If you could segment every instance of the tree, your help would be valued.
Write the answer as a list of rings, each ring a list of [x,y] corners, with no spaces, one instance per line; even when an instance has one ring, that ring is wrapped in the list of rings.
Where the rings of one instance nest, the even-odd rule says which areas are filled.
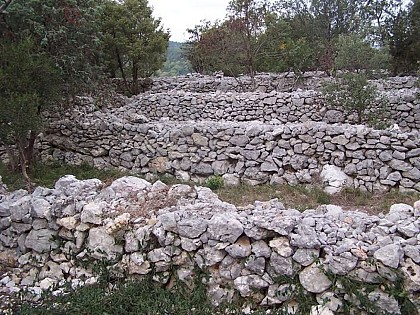
[[[305,37],[293,38],[291,25],[287,19],[272,13],[268,16],[266,29],[263,35],[261,52],[258,59],[258,71],[275,72],[292,71],[296,74],[300,74],[311,68],[312,62],[313,50]]]
[[[100,13],[100,0],[69,1],[39,0],[14,0],[3,2],[2,8],[8,7],[6,13],[0,15],[0,130],[1,135],[0,142],[8,147],[11,165],[14,170],[20,170],[26,179],[30,183],[27,171],[33,161],[34,145],[37,137],[43,125],[42,113],[51,106],[54,101],[60,102],[65,98],[93,87],[93,83],[97,76],[97,51],[99,39],[96,24],[97,18]]]
[[[31,38],[16,42],[2,40],[0,44],[0,142],[7,146],[11,167],[15,169],[20,169],[29,186],[30,180],[27,174],[27,169],[32,160],[35,140],[41,128],[42,124],[40,112],[51,106],[53,101],[58,98],[61,82],[59,75],[59,70],[49,56],[38,49]],[[13,148],[17,151],[16,155]]]
[[[268,9],[268,5],[266,1],[256,0],[231,0],[228,6],[228,13],[230,20],[231,29],[239,36],[241,45],[237,48],[243,51],[244,64],[247,74],[254,78],[257,66],[257,61],[263,45],[262,36],[265,28]]]
[[[247,73],[246,58],[243,48],[243,42],[238,30],[237,20],[229,19],[223,22],[216,22],[212,25],[207,22],[197,26],[188,32],[192,35],[185,47],[187,57],[195,71],[202,73],[211,73],[217,71],[221,71],[226,75],[235,77],[243,73]]]
[[[312,49],[312,67],[323,70],[330,74],[334,69],[334,61],[337,51],[337,44],[340,36],[353,34],[363,38],[367,37],[372,28],[374,18],[378,19],[379,23],[383,23],[383,15],[377,7],[376,16],[374,16],[373,9],[381,0],[312,0],[308,1],[304,0],[291,0],[277,2],[277,10],[288,22],[291,28],[290,37],[295,40],[303,37]],[[383,5],[382,10],[386,10],[387,6]]]
[[[104,42],[104,57],[108,65],[108,69],[111,75],[115,75],[119,69],[127,90],[132,94],[138,94],[140,91],[139,78],[151,76],[154,72],[160,69],[165,61],[169,38],[169,33],[165,32],[160,25],[161,21],[152,17],[152,10],[148,5],[148,0],[125,0],[120,3],[109,1],[106,3],[105,14],[102,25],[102,31],[105,35]],[[131,72],[132,83],[130,87],[127,78],[127,72]]]
[[[414,0],[411,4],[408,9],[401,9],[395,17],[389,22],[388,35],[390,50],[390,52],[393,58],[392,63],[393,72],[395,75],[400,74],[415,73],[420,67],[420,3],[418,0]]]
[[[0,9],[0,14],[5,12],[8,6],[11,4],[12,0],[4,0],[1,2]]]
[[[92,81],[97,77],[99,69],[97,62],[97,56],[100,40],[96,21],[101,13],[100,0],[69,1],[41,0],[13,0],[7,10],[7,14],[2,15],[0,21],[0,38],[16,41],[24,40],[28,36],[32,38],[34,45],[38,47],[51,57],[60,69],[61,76],[64,83],[63,88],[67,94],[74,94],[93,85]]]
[[[335,69],[338,69],[358,72],[363,71],[368,71],[384,69],[384,70],[388,69],[389,65],[390,56],[386,48],[374,48],[365,40],[356,34],[348,34],[346,35],[340,35],[336,47],[336,56],[334,61]]]

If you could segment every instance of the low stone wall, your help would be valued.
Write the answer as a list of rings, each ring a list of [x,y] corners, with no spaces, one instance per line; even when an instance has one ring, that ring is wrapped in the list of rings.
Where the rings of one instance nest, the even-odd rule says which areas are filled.
[[[220,74],[210,75],[190,74],[185,76],[171,77],[153,78],[153,83],[150,87],[149,91],[153,93],[157,93],[165,91],[180,90],[187,92],[195,92],[206,93],[218,91],[225,92],[238,92],[257,91],[269,93],[273,91],[282,92],[288,92],[299,89],[319,89],[323,83],[331,80],[331,77],[320,71],[309,71],[298,77],[292,73],[260,73],[255,76],[255,87],[252,80],[249,76],[243,76],[236,78],[230,77],[226,77]],[[384,79],[370,80],[381,90],[387,90],[410,89],[416,86],[417,77],[407,76],[409,77],[391,77]]]
[[[321,93],[312,90],[283,93],[274,92],[270,93],[255,92],[241,93],[193,93],[176,90],[178,91],[161,92],[150,94],[143,94],[133,97],[123,110],[132,113],[144,115],[150,121],[158,121],[164,119],[168,119],[172,121],[198,121],[202,120],[221,121],[258,121],[266,123],[275,123],[321,121],[328,123],[344,123],[357,124],[358,118],[353,114],[349,114],[339,108],[329,108],[323,99]],[[420,100],[417,96],[418,89],[403,89],[383,92],[390,103],[382,110],[390,120],[391,124],[397,123],[402,131],[420,130]]]
[[[310,183],[319,183],[319,177],[326,168],[332,168],[347,185],[370,191],[380,191],[398,187],[403,191],[420,191],[420,135],[419,131],[408,133],[385,130],[380,131],[361,126],[307,122],[302,124],[287,123],[279,125],[256,123],[181,122],[143,123],[141,117],[123,108],[106,111],[86,111],[87,107],[83,107],[66,116],[57,117],[43,136],[39,147],[43,158],[62,161],[72,164],[89,163],[101,168],[115,167],[141,174],[169,173],[186,180],[196,180],[214,175],[228,174],[248,184],[277,183],[301,184]]]
[[[342,314],[345,304],[355,315],[363,312],[359,307],[372,302],[370,310],[378,314],[399,314],[403,303],[414,303],[415,308],[420,308],[420,265],[420,201],[413,206],[402,204],[393,205],[387,215],[372,216],[359,212],[343,211],[340,207],[330,205],[303,212],[286,208],[278,201],[260,202],[241,208],[223,202],[207,188],[178,185],[169,187],[159,181],[153,184],[134,177],[120,178],[108,186],[96,179],[78,181],[71,175],[58,180],[53,189],[39,187],[31,194],[22,190],[9,193],[3,189],[0,193],[0,261],[3,268],[14,268],[0,277],[1,309],[5,310],[11,294],[21,293],[24,299],[39,300],[43,292],[50,290],[55,294],[62,294],[67,284],[74,288],[96,282],[98,277],[94,272],[94,263],[108,261],[111,274],[125,274],[132,278],[155,272],[155,279],[164,284],[174,280],[192,283],[198,269],[207,274],[208,295],[215,304],[232,300],[236,293],[247,299],[247,305],[254,303],[270,307],[276,305],[290,310],[298,308],[297,292],[301,289],[309,301],[313,296],[320,305],[314,305],[311,314]],[[357,297],[342,286],[344,279],[357,280]],[[404,298],[403,292],[393,290],[395,282],[405,277],[403,288],[410,302]],[[366,297],[361,306],[360,296]],[[365,285],[374,285],[367,290]]]

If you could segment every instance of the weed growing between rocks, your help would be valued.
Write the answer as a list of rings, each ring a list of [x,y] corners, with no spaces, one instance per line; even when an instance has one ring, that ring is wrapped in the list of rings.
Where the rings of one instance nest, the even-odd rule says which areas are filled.
[[[414,315],[418,314],[418,310],[408,297],[408,293],[404,289],[404,276],[396,270],[396,280],[391,282],[383,278],[378,278],[376,283],[368,283],[353,279],[349,276],[338,275],[328,270],[322,269],[325,274],[332,283],[331,291],[335,293],[336,297],[339,297],[341,302],[341,314],[346,315],[363,313],[367,315],[391,315],[395,314],[408,315]],[[330,298],[325,300],[326,303],[331,302]]]
[[[209,188],[213,191],[215,191],[221,189],[224,185],[224,181],[222,177],[218,175],[216,175],[208,178],[205,184],[207,185],[205,186]]]

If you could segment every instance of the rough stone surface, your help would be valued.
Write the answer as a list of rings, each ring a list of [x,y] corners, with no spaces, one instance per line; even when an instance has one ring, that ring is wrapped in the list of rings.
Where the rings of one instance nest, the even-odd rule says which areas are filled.
[[[305,289],[310,292],[315,293],[321,293],[327,290],[333,284],[327,277],[324,273],[316,264],[312,264],[304,269],[300,272],[299,277],[300,282]]]

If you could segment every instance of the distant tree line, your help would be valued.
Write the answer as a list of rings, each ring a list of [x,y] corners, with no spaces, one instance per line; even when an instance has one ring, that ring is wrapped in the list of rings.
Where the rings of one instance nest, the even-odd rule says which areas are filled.
[[[227,17],[223,20],[212,23],[205,21],[189,30],[190,38],[185,47],[186,55],[194,70],[201,73],[211,73],[215,71],[222,71],[227,75],[248,74],[252,76],[258,71],[273,72],[293,71],[298,74],[308,70],[321,70],[331,74],[337,70],[388,69],[395,75],[413,73],[419,69],[420,57],[420,2],[416,0],[405,6],[401,0],[286,0],[279,1],[253,0],[231,0],[227,9]]]
[[[166,60],[162,68],[155,73],[156,76],[170,76],[185,75],[192,72],[191,64],[185,56],[183,49],[183,43],[177,42],[169,41],[169,44],[166,57]]]

